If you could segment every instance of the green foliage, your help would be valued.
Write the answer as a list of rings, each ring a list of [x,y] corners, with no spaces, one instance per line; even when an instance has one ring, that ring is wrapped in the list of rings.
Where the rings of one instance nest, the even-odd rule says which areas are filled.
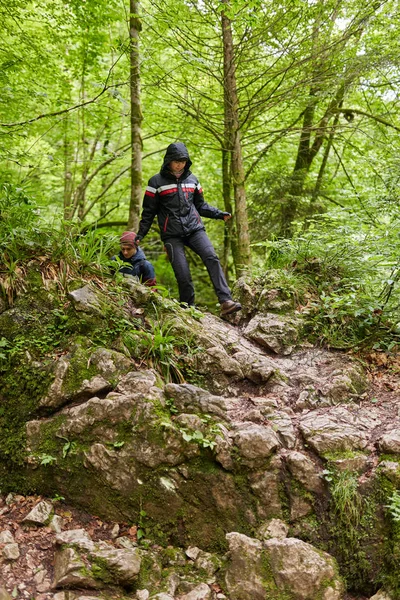
[[[376,525],[376,506],[373,498],[361,496],[358,487],[358,473],[345,470],[341,472],[331,467],[324,471],[324,478],[329,484],[331,499],[327,520],[330,536],[330,550],[338,560],[343,575],[349,588],[360,590],[367,589],[371,578],[371,563],[367,554],[368,542]]]
[[[400,521],[400,494],[398,490],[394,490],[391,495],[389,499],[389,504],[385,506],[387,508],[390,515],[394,522],[399,523]]]
[[[297,235],[292,240],[278,240],[265,243],[267,251],[267,265],[283,271],[288,279],[289,290],[294,286],[297,277],[298,286],[302,291],[298,298],[298,309],[305,318],[307,331],[312,341],[339,348],[355,348],[359,346],[379,347],[392,350],[400,340],[397,324],[400,319],[400,309],[396,297],[398,282],[398,257],[400,250],[400,240],[385,235],[383,225],[360,227],[343,222],[338,218],[324,216],[314,222],[308,232]]]
[[[182,328],[178,328],[174,317],[159,315],[156,307],[153,303],[155,314],[155,318],[147,317],[148,329],[140,329],[134,333],[134,337],[139,340],[139,344],[135,348],[135,352],[149,364],[155,367],[163,375],[167,382],[172,380],[181,383],[185,381],[184,370],[185,366],[184,362],[187,357],[199,351],[199,348],[193,344],[191,333],[182,333]]]

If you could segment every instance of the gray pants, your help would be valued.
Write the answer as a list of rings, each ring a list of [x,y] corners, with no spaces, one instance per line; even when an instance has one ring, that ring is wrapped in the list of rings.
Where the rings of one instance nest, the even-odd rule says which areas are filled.
[[[207,269],[218,299],[220,303],[231,300],[231,293],[229,288],[218,257],[210,240],[204,230],[199,230],[188,236],[184,237],[169,238],[165,242],[165,247],[178,284],[180,298],[180,302],[193,306],[195,297],[194,288],[191,274],[185,252],[185,246],[191,249],[201,258]]]

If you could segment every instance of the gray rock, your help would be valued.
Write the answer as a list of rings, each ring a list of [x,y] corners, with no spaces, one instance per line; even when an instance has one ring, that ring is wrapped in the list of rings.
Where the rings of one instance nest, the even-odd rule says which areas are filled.
[[[268,598],[264,582],[263,560],[262,551],[263,547],[261,541],[250,538],[240,533],[233,532],[226,535],[229,546],[228,561],[225,576],[225,584],[228,597],[232,600],[264,600]]]
[[[50,521],[49,526],[56,534],[61,533],[64,526],[64,520],[61,516],[57,515],[53,515],[53,516]]]
[[[266,519],[281,516],[282,512],[280,493],[280,482],[279,473],[272,471],[262,471],[258,472],[252,473],[249,476],[249,481],[251,489],[259,501],[257,508],[258,516],[262,519]]]
[[[282,539],[286,538],[289,530],[289,526],[283,521],[279,519],[271,519],[260,526],[257,532],[257,539],[265,540],[273,538]]]
[[[136,600],[148,600],[150,597],[150,592],[146,589],[142,589],[144,590],[137,590],[136,593]]]
[[[321,455],[327,452],[343,451],[350,450],[362,450],[366,449],[370,441],[372,432],[375,427],[380,424],[380,420],[375,415],[373,411],[369,411],[368,414],[353,414],[350,410],[340,407],[335,407],[326,413],[320,414],[315,411],[308,414],[300,420],[299,427],[307,442],[311,446]]]
[[[294,600],[314,600],[318,597],[324,600],[340,600],[343,590],[343,585],[337,577],[334,559],[326,553],[316,550],[313,546],[295,538],[289,538],[282,540],[272,539],[263,543],[266,551],[274,579],[279,588],[289,593]]]
[[[140,569],[141,559],[138,548],[130,549],[117,549],[107,542],[102,542],[94,543],[84,529],[68,530],[56,536],[56,543],[64,548],[66,545],[73,546],[73,549],[78,549],[86,555],[86,563],[95,563],[100,561],[106,570],[113,574],[114,582],[119,585],[126,586],[130,585],[135,581]],[[60,561],[62,565],[58,577],[62,580],[62,568],[65,572],[64,577],[71,571],[74,577],[79,570],[74,563],[80,564],[81,558],[74,554],[71,559],[71,568],[68,563],[70,556],[64,557],[64,561]],[[97,578],[93,573],[93,579]],[[86,570],[90,572],[90,567]]]
[[[208,585],[201,583],[188,593],[180,596],[180,600],[211,600],[212,596],[212,592]]]
[[[241,350],[235,353],[233,357],[241,367],[244,377],[257,384],[267,382],[276,371],[276,367],[272,360],[264,356]]]
[[[196,363],[196,368],[200,374],[205,374],[221,379],[221,375],[227,376],[232,380],[238,380],[243,379],[243,373],[240,365],[236,358],[237,357],[231,357],[222,346],[214,346],[205,350],[198,355]],[[222,383],[228,381],[226,377],[222,377]]]
[[[244,332],[245,336],[277,354],[289,355],[298,341],[300,325],[300,320],[288,317],[277,316],[275,313],[257,314],[248,324]]]
[[[206,573],[207,577],[212,577],[221,567],[221,561],[216,555],[200,550],[194,561],[195,568],[202,572]]]
[[[133,549],[137,547],[137,543],[133,542],[130,538],[123,536],[122,537],[118,537],[116,540],[117,545],[120,547],[128,549]]]
[[[63,391],[63,387],[64,381],[70,367],[70,361],[65,357],[61,356],[57,362],[54,371],[54,379],[49,388],[46,396],[39,401],[40,406],[58,407],[65,403],[65,395]]]
[[[102,315],[101,306],[99,295],[92,290],[89,285],[84,286],[84,287],[68,293],[68,296],[73,302],[75,309],[80,312],[84,312],[89,314]]]
[[[54,580],[52,585],[53,589],[75,587],[80,588],[97,589],[102,587],[102,583],[98,581],[89,573],[86,565],[75,549],[69,547],[56,550],[54,566]]]
[[[292,476],[302,484],[306,490],[316,493],[322,493],[324,490],[324,486],[321,478],[323,469],[315,464],[310,458],[301,452],[294,451],[286,454],[285,457],[285,461]]]
[[[382,461],[378,466],[377,473],[381,473],[391,481],[396,487],[400,487],[400,463],[393,461]]]
[[[100,542],[95,545],[95,549],[90,552],[90,556],[95,562],[98,558],[106,568],[113,576],[114,583],[126,587],[131,585],[135,582],[140,570],[141,562],[141,557],[138,549],[116,549],[106,542]]]
[[[88,534],[84,529],[75,529],[73,530],[68,530],[61,533],[56,536],[55,540],[57,545],[69,545],[74,546],[79,549],[85,551],[94,551],[95,545]]]
[[[41,501],[25,516],[22,522],[31,525],[46,525],[49,521],[54,511],[54,508],[52,504],[46,501]]]
[[[381,452],[391,454],[400,454],[400,429],[394,429],[387,432],[383,435],[379,441],[379,448]]]
[[[7,530],[4,530],[0,532],[0,544],[11,544],[15,542],[14,536],[12,535],[11,531]]]
[[[194,561],[199,555],[201,551],[200,548],[196,547],[188,547],[185,551],[186,556],[192,560]]]
[[[165,387],[165,392],[168,397],[173,399],[175,405],[180,412],[197,413],[200,411],[209,414],[216,415],[223,418],[226,417],[227,407],[225,399],[220,396],[213,395],[201,388],[188,384],[167,384]]]
[[[73,391],[68,390],[68,381],[70,369],[70,360],[66,357],[60,357],[56,364],[54,372],[54,379],[48,390],[46,396],[41,399],[39,403],[41,407],[58,408],[64,405],[74,399],[82,399],[90,397],[100,393],[104,394],[112,389],[110,382],[106,380],[103,376],[98,374],[93,376],[90,380],[84,379],[80,382]]]
[[[2,551],[2,554],[5,560],[16,560],[20,557],[20,553],[19,546],[17,543],[7,543],[4,547]]]
[[[115,377],[119,374],[124,374],[132,369],[132,361],[124,355],[116,351],[104,348],[99,348],[94,351],[89,360],[89,365],[94,365],[102,376],[107,380]]]
[[[157,383],[157,379],[153,370],[144,370],[142,371],[131,371],[119,379],[118,385],[116,389],[118,392],[127,395],[138,395],[149,394]]]
[[[351,471],[359,473],[363,473],[369,469],[371,465],[371,458],[367,455],[363,454],[359,454],[354,456],[334,459],[331,460],[331,462],[339,472],[347,471]]]
[[[112,450],[99,443],[95,443],[84,454],[85,459],[84,464],[86,468],[91,467],[101,474],[103,478],[107,481],[112,488],[118,491],[125,492],[136,487],[137,485],[136,471],[132,459],[132,455],[124,448],[117,450]]]
[[[313,507],[305,498],[300,495],[291,492],[290,497],[290,517],[291,523],[306,516],[313,511]]]
[[[253,467],[261,466],[265,461],[280,445],[279,439],[273,429],[268,426],[259,425],[249,422],[245,422],[236,425],[235,429],[232,435],[234,442],[237,447],[244,464]]]

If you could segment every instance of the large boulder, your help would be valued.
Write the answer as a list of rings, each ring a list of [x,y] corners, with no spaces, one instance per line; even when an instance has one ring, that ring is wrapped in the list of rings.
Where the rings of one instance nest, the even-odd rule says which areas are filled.
[[[295,538],[287,538],[285,539],[271,539],[264,542],[264,548],[267,556],[274,580],[279,589],[285,590],[290,599],[297,600],[314,600],[319,597],[323,600],[340,600],[344,589],[343,584],[337,574],[337,566],[334,560],[329,554],[319,551],[309,544]]]
[[[275,598],[284,597],[288,600],[339,600],[343,592],[343,585],[337,574],[337,568],[334,560],[331,556],[296,538],[289,538],[283,539],[273,538],[263,542],[235,532],[227,534],[229,545],[225,575],[225,585],[231,600],[264,600]]]

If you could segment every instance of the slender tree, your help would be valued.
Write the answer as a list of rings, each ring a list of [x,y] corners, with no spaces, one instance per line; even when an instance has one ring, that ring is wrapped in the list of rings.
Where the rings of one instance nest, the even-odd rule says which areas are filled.
[[[128,224],[129,229],[137,230],[138,226],[142,195],[142,140],[141,133],[142,115],[140,93],[140,66],[139,43],[139,36],[141,28],[141,24],[139,15],[140,5],[139,1],[135,0],[130,0],[130,19],[129,23],[130,37],[130,93],[131,115],[131,188]]]

